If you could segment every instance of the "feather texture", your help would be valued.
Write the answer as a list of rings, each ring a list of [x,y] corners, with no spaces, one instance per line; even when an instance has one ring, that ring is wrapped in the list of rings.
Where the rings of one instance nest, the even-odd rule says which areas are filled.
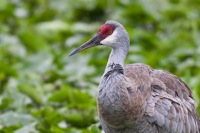
[[[199,121],[195,107],[194,101],[192,95],[190,88],[179,78],[167,72],[159,70],[154,70],[150,67],[146,65],[142,64],[133,64],[125,66],[124,74],[117,69],[114,70],[107,75],[106,74],[106,78],[102,78],[99,88],[98,107],[102,126],[106,133],[162,133],[199,133]],[[111,100],[109,97],[115,98]],[[109,92],[110,89],[113,92]]]

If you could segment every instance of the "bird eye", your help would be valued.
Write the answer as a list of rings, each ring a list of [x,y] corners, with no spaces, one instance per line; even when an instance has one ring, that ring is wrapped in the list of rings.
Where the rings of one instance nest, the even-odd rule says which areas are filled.
[[[113,33],[110,29],[107,33],[109,35],[111,35]]]

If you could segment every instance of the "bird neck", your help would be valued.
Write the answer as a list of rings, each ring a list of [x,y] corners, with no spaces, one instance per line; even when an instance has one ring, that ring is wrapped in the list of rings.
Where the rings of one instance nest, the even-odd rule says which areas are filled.
[[[113,65],[120,65],[124,70],[124,61],[126,57],[128,50],[128,48],[125,48],[120,47],[116,48],[112,48],[111,55],[110,53],[109,59],[107,63],[106,70],[105,68],[104,76],[109,70],[110,72],[113,68]]]

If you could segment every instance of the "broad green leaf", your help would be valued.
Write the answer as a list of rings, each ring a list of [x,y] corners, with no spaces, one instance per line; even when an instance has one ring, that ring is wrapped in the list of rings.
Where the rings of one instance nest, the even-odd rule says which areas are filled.
[[[27,48],[33,51],[47,50],[48,48],[48,44],[46,39],[41,36],[40,37],[39,33],[36,32],[32,30],[33,31],[29,31],[32,29],[26,29],[26,31],[21,32],[19,35],[20,40],[22,41]]]
[[[38,105],[43,105],[42,94],[41,96],[41,91],[40,91],[36,88],[28,84],[20,84],[22,85],[18,85],[20,86],[18,87],[20,92],[26,95],[30,98],[32,99],[30,100],[34,100],[32,101]]]
[[[96,125],[92,124],[94,125],[91,125],[91,133],[101,133],[99,129]]]

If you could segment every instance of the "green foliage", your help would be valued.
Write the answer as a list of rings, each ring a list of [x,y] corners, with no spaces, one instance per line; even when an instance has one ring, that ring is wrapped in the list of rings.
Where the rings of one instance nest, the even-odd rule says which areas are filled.
[[[93,1],[75,0],[29,0],[25,1],[13,0],[2,0],[0,3],[0,62],[0,133],[40,132],[57,133],[100,133],[99,125],[96,106],[96,98],[98,83],[105,67],[110,50],[101,47],[90,49],[70,58],[67,56],[71,50],[85,42],[98,31],[98,27],[107,20],[113,19],[123,23],[131,38],[131,44],[129,53],[127,57],[126,63],[134,63],[139,62],[148,64],[154,68],[167,70],[182,78],[191,88],[197,104],[198,110],[200,112],[200,57],[200,23],[199,14],[200,2],[197,0],[168,0],[164,1],[156,0],[114,0],[103,1],[99,0]]]
[[[91,125],[91,133],[100,133],[100,131],[98,127],[94,125]]]

